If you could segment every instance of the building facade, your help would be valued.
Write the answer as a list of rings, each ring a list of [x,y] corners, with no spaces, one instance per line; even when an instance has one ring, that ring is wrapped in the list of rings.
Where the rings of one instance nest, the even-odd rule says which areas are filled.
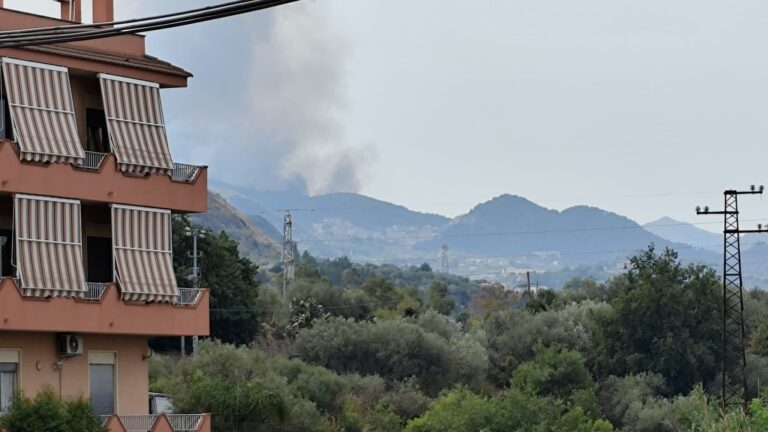
[[[122,35],[104,39],[13,49],[0,49],[0,321],[0,415],[7,409],[16,390],[32,396],[46,386],[63,397],[87,397],[110,430],[210,431],[210,415],[150,415],[148,397],[148,339],[152,336],[188,336],[209,334],[208,290],[177,287],[172,262],[171,215],[206,211],[207,167],[177,163],[169,149],[159,89],[187,87],[188,71],[146,54],[144,35]],[[79,22],[80,0],[61,1],[62,20],[6,9],[0,0],[0,31],[53,26]],[[93,0],[94,22],[110,22],[113,16],[113,0]]]

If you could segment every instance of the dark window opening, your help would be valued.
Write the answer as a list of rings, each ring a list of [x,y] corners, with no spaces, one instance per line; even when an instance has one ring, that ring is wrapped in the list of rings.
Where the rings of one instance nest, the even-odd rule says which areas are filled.
[[[13,140],[12,126],[9,106],[8,99],[4,97],[0,97],[0,139],[6,139]],[[0,87],[2,84],[0,82]]]
[[[88,282],[108,283],[113,281],[112,243],[111,238],[87,236],[86,240],[87,260],[87,278]]]
[[[4,230],[0,229],[0,275],[4,277],[15,277],[15,270],[12,265],[13,242],[14,240],[11,230]]]
[[[106,153],[110,153],[109,139],[106,116],[103,110],[91,108],[86,108],[86,137],[85,150],[93,152]]]

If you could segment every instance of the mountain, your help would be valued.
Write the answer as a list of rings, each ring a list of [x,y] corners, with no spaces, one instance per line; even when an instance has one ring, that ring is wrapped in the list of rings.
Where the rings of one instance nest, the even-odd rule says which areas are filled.
[[[311,196],[295,191],[263,191],[234,186],[219,182],[211,182],[211,187],[223,196],[242,212],[254,218],[265,219],[275,227],[282,227],[284,211],[290,209],[292,214],[294,239],[298,241],[300,249],[308,249],[315,255],[323,257],[336,257],[345,255],[360,261],[397,261],[405,259],[424,260],[423,253],[418,250],[415,255],[412,250],[413,245],[424,239],[437,235],[442,228],[450,223],[450,219],[439,215],[417,212],[402,206],[354,193],[335,193]]]
[[[710,261],[712,255],[668,240],[645,230],[642,226],[626,217],[594,207],[578,206],[559,211],[545,208],[519,196],[502,195],[479,205],[450,223],[442,232],[440,238],[424,242],[418,247],[436,249],[441,241],[447,243],[450,250],[480,257],[526,257],[518,263],[530,262],[534,258],[548,257],[549,261],[555,260],[562,264],[576,265],[619,260],[652,243],[658,248],[671,247],[680,250],[681,255],[697,260]]]
[[[668,217],[663,217],[659,219],[642,225],[646,230],[658,236],[674,242],[682,243],[719,253],[722,253],[722,245],[723,239],[722,234],[714,233],[697,227],[692,224],[678,221]]]
[[[278,240],[281,236],[274,227],[265,220],[261,222],[243,214],[234,207],[221,196],[213,191],[209,191],[208,198],[208,212],[192,216],[192,221],[203,226],[210,228],[215,232],[226,231],[231,238],[238,242],[241,254],[246,256],[259,263],[273,262],[279,259],[280,247],[278,242],[274,238],[276,233]]]
[[[522,197],[506,194],[477,205],[464,215],[451,219],[438,215],[413,211],[405,207],[355,193],[335,193],[313,196],[295,190],[281,191],[261,191],[212,181],[211,187],[249,218],[252,225],[273,243],[280,243],[284,211],[290,208],[293,219],[293,236],[300,250],[309,250],[314,256],[331,258],[345,256],[356,261],[380,263],[384,262],[401,265],[426,262],[436,268],[441,266],[442,245],[448,245],[448,271],[476,276],[517,274],[527,269],[549,271],[584,265],[601,269],[608,273],[619,271],[626,257],[654,243],[657,248],[672,247],[686,260],[707,263],[720,263],[719,253],[695,248],[675,238],[666,238],[648,230],[629,218],[594,207],[578,206],[560,211],[546,208]],[[662,221],[652,226],[658,229],[673,224]]]
[[[354,193],[334,193],[312,196],[296,191],[263,191],[234,186],[219,182],[211,182],[211,187],[244,213],[251,215],[261,214],[276,226],[282,226],[282,210],[294,208],[293,217],[297,225],[322,223],[330,219],[344,220],[357,227],[367,230],[380,230],[395,226],[421,227],[426,226],[444,226],[451,220],[441,215],[417,212],[402,206]]]

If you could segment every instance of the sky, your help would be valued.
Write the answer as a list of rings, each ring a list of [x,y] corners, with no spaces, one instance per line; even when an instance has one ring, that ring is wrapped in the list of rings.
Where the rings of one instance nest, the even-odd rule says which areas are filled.
[[[503,192],[520,195],[548,207],[560,209],[583,204],[611,210],[644,223],[663,216],[702,224],[703,228],[718,230],[717,219],[697,219],[692,209],[697,205],[722,206],[722,190],[764,183],[768,144],[768,3],[757,0],[726,2],[703,0],[417,0],[307,0],[277,9],[148,35],[148,52],[193,71],[188,89],[163,90],[165,112],[173,154],[177,161],[210,165],[211,178],[257,189],[300,188],[312,194],[341,191],[357,192],[422,211],[455,216]],[[116,17],[127,18],[215,3],[221,0],[116,0]],[[768,198],[746,197],[742,201],[743,218],[752,221],[768,215]],[[5,6],[55,15],[57,4],[50,0],[5,0]]]

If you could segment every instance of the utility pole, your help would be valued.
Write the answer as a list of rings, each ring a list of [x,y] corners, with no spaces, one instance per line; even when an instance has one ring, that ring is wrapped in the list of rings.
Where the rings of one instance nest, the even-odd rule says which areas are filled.
[[[292,218],[290,210],[285,210],[283,221],[283,237],[281,258],[283,270],[283,299],[285,299],[289,283],[294,277],[294,248],[292,226]]]
[[[198,265],[198,258],[202,255],[198,253],[198,238],[204,238],[208,233],[207,229],[200,227],[185,227],[185,235],[192,238],[193,246],[192,256],[193,264],[191,277],[194,289],[199,289],[200,279],[200,269]],[[192,353],[194,354],[197,350],[199,339],[198,335],[192,335]],[[186,355],[185,348],[185,341],[183,336],[182,338],[182,356]]]
[[[531,291],[531,284],[530,275],[530,271],[526,271],[527,289],[527,293],[530,297]]]
[[[441,250],[441,271],[444,273],[448,273],[448,253],[449,249],[447,244],[443,244]]]
[[[762,194],[765,189],[762,185],[756,188],[753,184],[748,191],[724,190],[724,209],[720,211],[711,211],[708,206],[695,208],[697,215],[723,215],[724,219],[723,289],[722,304],[722,352],[721,405],[723,412],[730,407],[740,406],[746,410],[748,399],[746,369],[745,338],[745,329],[743,315],[743,285],[740,246],[740,234],[768,232],[768,228],[758,224],[757,229],[745,230],[739,228],[738,196]]]

